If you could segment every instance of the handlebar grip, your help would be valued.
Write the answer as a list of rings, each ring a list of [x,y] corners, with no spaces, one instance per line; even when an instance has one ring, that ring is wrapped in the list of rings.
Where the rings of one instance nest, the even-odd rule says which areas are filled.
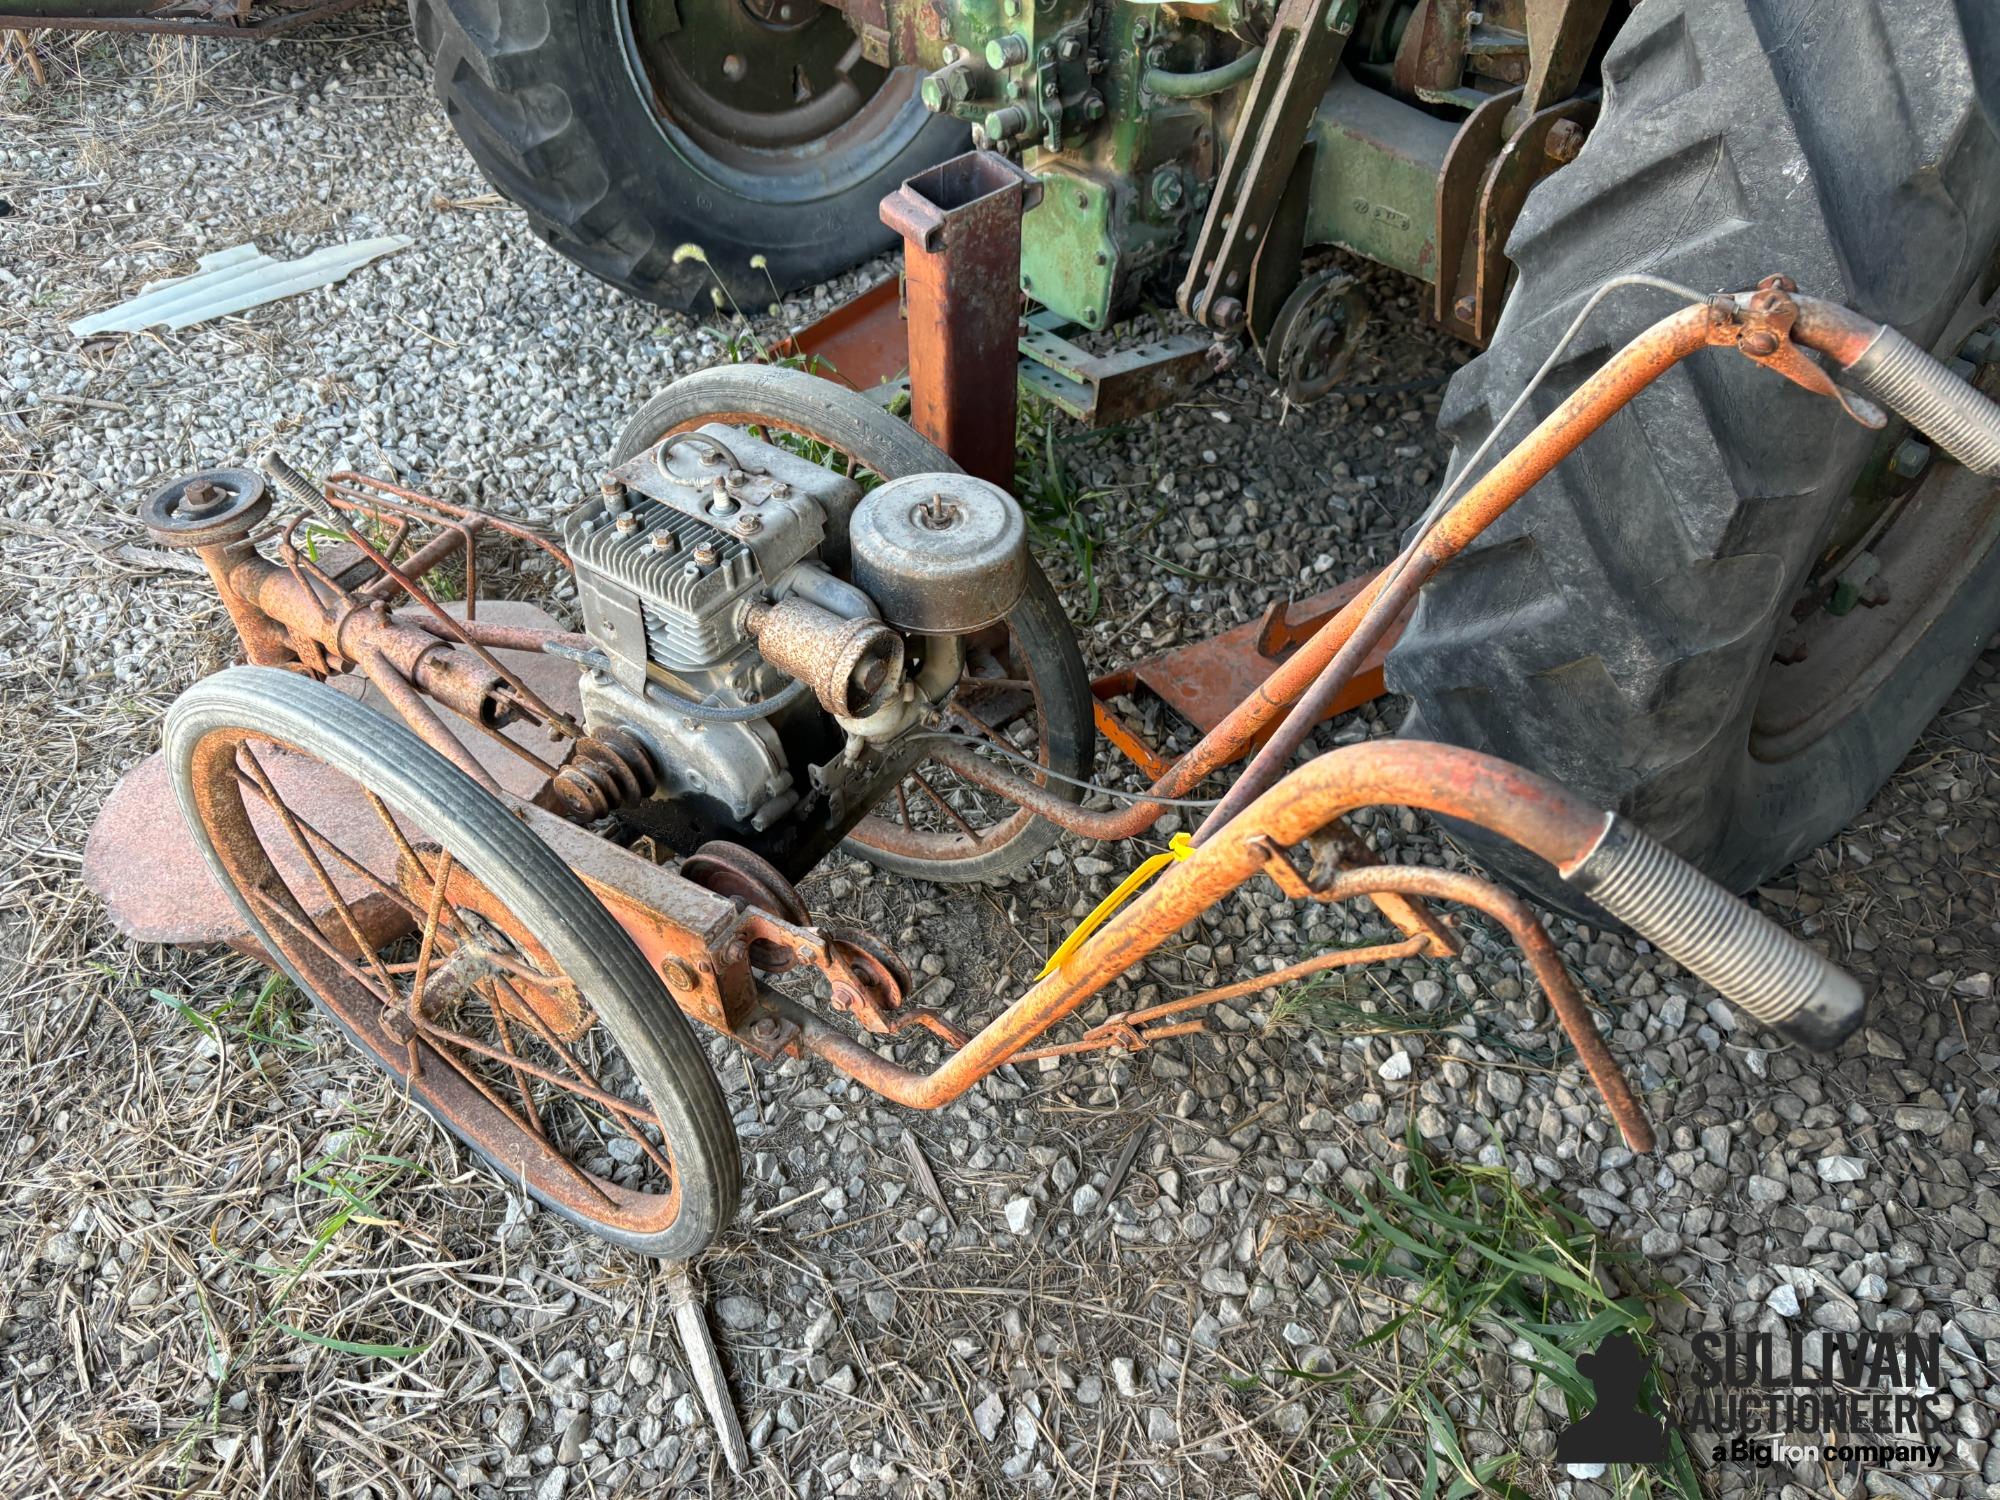
[[[1867,999],[1859,982],[1627,820],[1612,814],[1594,848],[1563,874],[1568,883],[1761,1022],[1812,1048],[1834,1047],[1861,1023]]]
[[[1884,326],[1846,372],[1860,385],[1964,466],[1985,477],[2000,478],[2000,406],[1895,329]]]

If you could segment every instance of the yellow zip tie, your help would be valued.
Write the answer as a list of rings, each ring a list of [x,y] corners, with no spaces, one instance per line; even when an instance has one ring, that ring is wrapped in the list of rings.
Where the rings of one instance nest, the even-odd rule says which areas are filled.
[[[1168,850],[1148,857],[1109,894],[1054,951],[1036,978],[1037,982],[1058,971],[1084,942],[1091,936],[1148,881],[1167,866],[1188,859],[1196,850],[1191,837],[1186,831],[1172,835]]]

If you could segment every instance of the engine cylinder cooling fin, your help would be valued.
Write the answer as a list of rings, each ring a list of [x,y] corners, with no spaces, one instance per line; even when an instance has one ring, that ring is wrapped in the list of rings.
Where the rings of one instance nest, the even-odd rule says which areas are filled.
[[[611,583],[636,596],[636,607],[614,611],[607,603],[600,626],[611,638],[609,644],[673,670],[697,670],[729,655],[737,640],[730,605],[760,581],[756,557],[745,543],[696,517],[644,498],[620,496],[569,529],[568,539],[580,576]],[[619,638],[636,624],[639,640]]]

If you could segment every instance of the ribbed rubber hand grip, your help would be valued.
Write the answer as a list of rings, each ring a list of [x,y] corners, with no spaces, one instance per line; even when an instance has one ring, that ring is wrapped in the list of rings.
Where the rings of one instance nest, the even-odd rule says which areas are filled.
[[[1864,1017],[1866,998],[1859,982],[1631,823],[1613,815],[1596,847],[1564,876],[1570,884],[1758,1020],[1811,1047],[1830,1048],[1847,1036]]]
[[[2000,478],[2000,407],[1895,329],[1885,327],[1846,371],[1869,394],[1878,399],[1961,464],[1984,477]]]
[[[275,449],[266,453],[260,463],[261,470],[280,492],[321,521],[343,532],[351,529],[339,513],[325,498],[320,489],[287,462]]]

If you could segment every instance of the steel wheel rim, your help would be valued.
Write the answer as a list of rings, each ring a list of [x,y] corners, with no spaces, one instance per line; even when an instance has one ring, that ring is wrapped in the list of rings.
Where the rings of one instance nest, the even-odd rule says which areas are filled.
[[[328,762],[272,733],[231,727],[202,734],[190,757],[196,802],[215,853],[266,944],[290,975],[409,1096],[535,1196],[587,1221],[639,1236],[663,1233],[681,1214],[680,1173],[645,1081],[604,1026],[589,1025],[572,1041],[538,1027],[529,997],[566,982],[588,1008],[588,998],[473,870],[457,863],[415,809],[372,791]],[[358,786],[379,840],[397,843],[396,874],[387,881],[354,868],[367,865],[346,825],[332,832],[298,810],[284,794],[288,756]],[[388,1020],[383,988],[406,999],[418,983],[449,972],[460,943],[451,928],[470,938],[463,946],[495,959],[495,977],[471,983],[456,1008],[495,1017],[491,1040],[426,1013],[400,1036]],[[622,1158],[609,1142],[629,1139],[625,1176],[650,1185],[643,1190],[569,1159],[585,1137],[597,1140],[615,1172]],[[329,878],[341,896],[315,917],[299,899]],[[428,954],[420,930],[432,910],[438,914]],[[591,1120],[622,1127],[618,1135],[593,1134]],[[590,1100],[573,1088],[585,1080],[604,1097]],[[269,848],[291,849],[282,873]],[[427,878],[443,869],[443,890]],[[255,820],[252,805],[272,809]]]
[[[1780,763],[1836,733],[1902,670],[1941,616],[2000,544],[2000,516],[1992,505],[1992,484],[1940,455],[1899,491],[1891,488],[1891,452],[1884,442],[1858,477],[1853,498],[1872,496],[1873,507],[1836,515],[1820,545],[1826,549],[1779,622],[1781,648],[1788,634],[1798,654],[1776,651],[1757,686],[1748,739],[1753,760]],[[2000,304],[1976,285],[1963,296],[1950,333],[1932,352],[1947,359],[1968,330],[1991,322]],[[1837,609],[1843,575],[1864,556],[1873,556],[1877,569],[1866,589]],[[1991,371],[1979,383],[1992,395]]]
[[[924,761],[850,831],[848,837],[881,853],[938,862],[975,858],[1004,846],[1035,820],[1036,814],[980,791],[947,769]],[[1036,723],[1036,763],[1047,768],[1050,743],[1040,727],[1046,723],[1044,689],[1030,662],[1023,678],[1013,676],[1022,669],[1013,664],[1026,659],[1015,632],[1008,626],[1005,658],[996,658],[1006,675],[998,679],[970,677],[970,654],[959,682],[1025,681],[1029,687]],[[1006,817],[970,835],[955,822],[966,810],[944,811],[954,791],[978,797],[981,810],[995,803],[1013,808]],[[955,696],[946,727],[1000,743],[1016,755],[1024,753],[1005,738],[1004,729],[1020,717],[1013,714],[997,725],[974,719]],[[915,828],[910,821],[920,807],[932,811],[936,821],[955,823],[952,828]],[[885,810],[893,803],[901,819],[891,818]]]
[[[670,33],[648,22],[657,13],[641,0],[618,8],[628,67],[660,130],[679,152],[717,184],[761,201],[802,203],[832,196],[876,174],[920,132],[930,117],[919,97],[920,73],[915,67],[884,69],[860,59],[860,40],[839,12],[811,0],[777,0],[754,8],[740,0],[680,0],[681,26]],[[755,11],[795,2],[806,18],[791,22],[760,19]],[[812,90],[808,98],[797,97],[800,85]],[[689,8],[704,12],[689,20]]]
[[[1989,482],[1962,470],[1952,470],[1936,484],[1926,483],[1873,547],[1881,558],[1888,599],[1881,606],[1857,605],[1840,617],[1818,610],[1800,626],[1807,652],[1796,664],[1773,660],[1761,684],[1752,721],[1750,749],[1756,760],[1780,762],[1833,734],[1850,717],[1861,710],[1919,647],[1935,622],[2000,543],[2000,518],[1991,507]]]

